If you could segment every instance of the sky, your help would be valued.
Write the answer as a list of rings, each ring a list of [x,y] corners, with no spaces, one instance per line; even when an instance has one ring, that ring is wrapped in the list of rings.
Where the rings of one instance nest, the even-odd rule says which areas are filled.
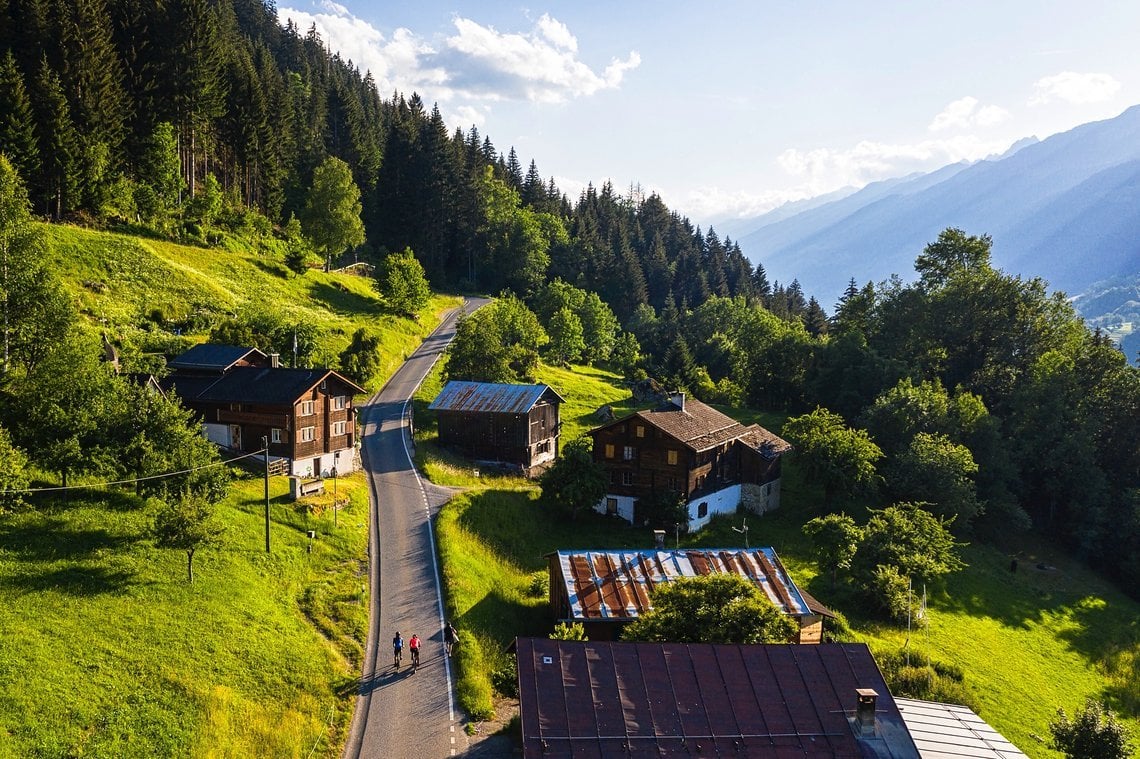
[[[786,202],[1002,153],[1020,138],[1048,136],[1087,122],[1113,117],[1140,100],[1140,56],[1134,53],[1140,25],[1140,4],[1133,1],[961,0],[957,2],[728,0],[704,2],[617,0],[531,5],[463,0],[277,0],[278,16],[293,21],[304,34],[314,23],[328,47],[374,77],[381,95],[418,93],[427,104],[437,104],[451,131],[475,126],[504,154],[513,146],[525,169],[533,159],[542,177],[551,177],[573,201],[586,183],[612,182],[619,194],[657,192],[667,205],[702,225],[758,215]]]

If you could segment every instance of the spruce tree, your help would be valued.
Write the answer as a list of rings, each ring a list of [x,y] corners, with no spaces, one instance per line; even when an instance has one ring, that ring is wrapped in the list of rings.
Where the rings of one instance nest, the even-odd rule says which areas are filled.
[[[17,67],[15,58],[10,49],[0,61],[0,152],[7,156],[25,183],[38,176],[40,169],[40,157],[36,140],[34,116],[22,74]]]
[[[37,138],[41,160],[40,176],[31,182],[36,189],[35,195],[42,207],[57,220],[75,207],[78,193],[77,163],[80,150],[78,137],[60,79],[49,64],[45,55],[41,60],[33,101],[35,109]]]

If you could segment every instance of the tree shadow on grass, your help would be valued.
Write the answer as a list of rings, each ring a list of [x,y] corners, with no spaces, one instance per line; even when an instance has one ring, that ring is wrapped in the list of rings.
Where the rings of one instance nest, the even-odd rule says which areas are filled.
[[[28,524],[0,524],[0,547],[26,561],[47,562],[63,560],[73,560],[104,551],[122,551],[138,541],[138,536],[113,533],[105,529],[74,529],[66,519],[50,517]]]
[[[363,314],[382,315],[392,313],[381,305],[376,299],[363,296],[338,283],[332,284],[325,282],[314,282],[310,287],[310,296],[315,300],[322,302],[332,310],[339,312],[349,312]]]
[[[121,513],[139,511],[143,505],[143,499],[133,491],[102,487],[100,488],[84,488],[68,491],[64,493],[50,491],[33,495],[28,500],[36,510],[42,513],[53,513],[71,511],[80,508],[97,508]],[[53,487],[59,483],[36,483],[42,487]]]
[[[285,279],[288,279],[292,273],[289,269],[282,264],[253,259],[252,262],[254,266],[269,275]]]
[[[5,587],[17,592],[32,593],[54,591],[76,596],[91,596],[112,593],[121,593],[134,583],[134,573],[100,567],[93,567],[73,565],[47,571],[7,576],[0,579],[0,586]]]

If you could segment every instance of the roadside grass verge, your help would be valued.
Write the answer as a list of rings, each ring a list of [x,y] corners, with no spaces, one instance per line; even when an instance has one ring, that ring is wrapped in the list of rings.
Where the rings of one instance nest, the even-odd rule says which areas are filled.
[[[32,509],[0,520],[0,693],[0,757],[338,756],[350,720],[367,626],[367,607],[363,593],[368,493],[362,474],[339,479],[338,494],[349,499],[334,531],[330,512],[287,502],[287,479],[271,478],[272,554],[264,551],[263,482],[257,478],[237,480],[218,511],[226,529],[221,546],[197,552],[193,586],[186,582],[186,553],[155,548],[150,532],[153,516],[131,492],[79,492],[66,501],[40,499]],[[319,532],[310,554],[305,529]]]

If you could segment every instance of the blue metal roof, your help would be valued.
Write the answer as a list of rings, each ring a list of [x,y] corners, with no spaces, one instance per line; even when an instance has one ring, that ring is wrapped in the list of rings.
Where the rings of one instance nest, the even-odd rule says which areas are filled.
[[[471,382],[467,381],[449,381],[428,408],[434,410],[519,414],[528,413],[546,394],[550,394],[549,400],[563,402],[562,398],[545,384],[531,385]]]

